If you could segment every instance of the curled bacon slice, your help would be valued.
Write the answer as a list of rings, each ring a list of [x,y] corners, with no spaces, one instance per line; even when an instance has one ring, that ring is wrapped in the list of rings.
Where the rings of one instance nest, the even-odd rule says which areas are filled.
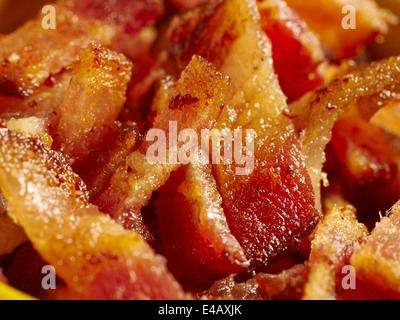
[[[400,255],[398,244],[400,237],[400,221],[399,202],[391,210],[389,215],[383,218],[376,226],[366,241],[356,248],[351,258],[351,264],[356,268],[357,279],[358,283],[365,285],[372,291],[378,292],[385,299],[399,299],[400,295],[400,279],[399,275],[400,267],[399,259]]]
[[[316,196],[316,203],[320,208],[320,189],[323,176],[322,169],[325,158],[324,151],[332,136],[332,129],[339,116],[348,108],[352,108],[356,114],[365,119],[369,119],[377,110],[391,101],[395,100],[400,90],[400,57],[392,57],[385,60],[374,62],[366,66],[360,66],[356,70],[350,71],[332,81],[329,85],[307,95],[290,105],[288,112],[292,117],[297,129],[302,135],[302,150],[313,185]]]
[[[218,192],[216,183],[211,171],[211,165],[189,165],[181,168],[172,174],[166,185],[159,190],[159,197],[156,201],[155,207],[159,220],[160,232],[163,242],[163,253],[168,260],[169,269],[181,283],[193,290],[201,288],[205,288],[215,280],[225,277],[233,273],[244,272],[249,264],[240,245],[230,231],[222,206],[222,198]]]
[[[340,0],[328,0],[322,1],[316,0],[308,1],[306,6],[302,0],[286,0],[287,4],[297,12],[302,20],[309,25],[311,29],[319,35],[329,57],[336,60],[347,58],[360,54],[368,43],[374,41],[377,36],[388,34],[390,27],[397,23],[397,18],[389,11],[380,7],[375,1],[369,0],[353,0],[348,2],[344,2]],[[349,22],[345,18],[349,13],[354,14],[352,22],[355,23],[355,28],[348,28],[345,24]],[[350,11],[342,10],[350,7]]]
[[[89,204],[86,188],[82,181],[67,165],[65,160],[57,153],[48,149],[43,142],[11,132],[6,129],[0,129],[0,184],[8,202],[8,214],[22,226],[35,248],[47,262],[55,267],[57,274],[79,298],[94,299],[182,299],[184,295],[180,287],[167,270],[163,260],[133,231],[127,231],[109,217],[101,213],[97,207]]]
[[[83,164],[76,170],[78,174],[85,182],[88,188],[89,196],[92,202],[99,198],[99,196],[109,188],[111,179],[117,169],[125,163],[127,157],[138,148],[143,138],[142,134],[134,123],[126,122],[128,123],[118,123],[110,128],[106,129],[107,133],[105,141],[93,149],[86,158]]]
[[[111,126],[118,116],[126,100],[126,94],[127,86],[131,76],[132,66],[131,62],[121,54],[118,54],[98,44],[92,43],[87,47],[79,52],[79,59],[72,67],[74,73],[65,98],[60,108],[60,121],[58,127],[58,134],[57,141],[62,149],[67,145],[72,143],[80,139],[90,132],[102,126]]]
[[[133,1],[129,0],[108,0],[104,1],[96,0],[92,1],[84,0],[59,0],[57,3],[75,12],[78,15],[84,17],[97,19],[106,23],[104,24],[121,26],[124,33],[131,35],[135,35],[142,29],[151,25],[161,17],[163,13],[163,1],[159,0],[137,0]]]
[[[282,90],[288,98],[288,103],[295,101],[309,91],[313,90],[318,86],[322,85],[323,79],[321,72],[318,69],[325,60],[325,55],[320,41],[317,35],[311,31],[307,24],[300,19],[296,12],[289,7],[284,1],[278,0],[263,0],[257,2],[258,9],[261,17],[261,25],[263,30],[271,41],[272,47],[274,67],[279,79]]]
[[[251,129],[255,134],[254,141],[254,149],[248,148],[249,160],[254,160],[254,167],[248,168],[247,174],[238,175],[236,171],[239,161],[231,163],[222,159],[220,164],[214,165],[213,169],[218,188],[223,200],[224,211],[233,234],[244,249],[246,256],[252,261],[252,265],[262,265],[298,248],[300,240],[308,235],[314,228],[318,220],[318,215],[314,207],[314,196],[310,180],[301,155],[299,142],[290,119],[282,115],[286,105],[286,99],[280,88],[278,79],[274,72],[271,43],[261,29],[258,10],[255,0],[235,1],[220,1],[180,14],[174,18],[165,34],[164,45],[170,56],[168,63],[169,70],[179,70],[193,54],[198,54],[213,62],[223,73],[228,75],[232,80],[222,113],[216,126],[220,131],[241,128],[244,132]],[[222,156],[221,150],[215,150]]]
[[[309,258],[309,263],[308,280],[305,286],[303,300],[324,300],[339,299],[339,293],[336,288],[341,286],[340,280],[343,276],[342,271],[343,266],[350,264],[350,258],[353,252],[355,246],[365,240],[368,234],[366,226],[358,222],[355,208],[343,200],[340,202],[335,201],[335,205],[327,208],[327,212],[323,220],[318,226],[311,244],[311,252]]]
[[[40,15],[34,20],[29,21],[14,32],[4,37],[0,41],[1,45],[0,54],[0,93],[6,95],[27,98],[38,90],[38,89],[52,74],[56,74],[75,61],[78,56],[79,51],[93,41],[109,46],[117,28],[105,24],[95,20],[80,19],[73,12],[64,9],[60,7],[56,7],[57,15],[57,26],[56,30],[44,30],[41,24],[42,16]]]
[[[359,213],[358,218],[371,230],[380,219],[379,212],[386,212],[400,197],[399,177],[400,173],[399,163],[400,151],[398,147],[398,137],[389,134],[382,129],[361,119],[351,117],[338,120],[335,124],[331,140],[327,148],[327,161],[324,168],[331,180],[339,180],[343,186],[344,192],[348,200],[357,207]]]
[[[86,48],[92,41],[134,57],[134,61],[149,60],[147,66],[151,65],[152,59],[149,54],[149,46],[152,41],[152,36],[149,40],[139,35],[141,31],[152,26],[163,15],[163,6],[161,0],[143,1],[110,0],[106,1],[86,1],[60,0],[54,5],[56,10],[56,29],[45,30],[42,26],[43,15],[39,14],[35,19],[27,22],[13,33],[3,37],[0,41],[0,94],[23,98],[27,98],[36,93],[42,84],[53,75],[57,74],[76,60],[81,49]],[[133,87],[140,86],[140,81],[147,75],[144,67],[139,66],[135,72],[136,77]],[[137,51],[137,46],[147,48]]]
[[[169,140],[170,135],[170,123],[174,122],[178,126],[174,129],[178,133],[185,129],[193,129],[200,136],[201,129],[208,129],[212,128],[221,111],[222,104],[229,84],[229,79],[216,70],[212,65],[199,56],[194,56],[180,78],[170,89],[162,107],[156,109],[160,110],[153,122],[153,128],[161,131],[167,138],[166,156],[173,150],[167,147],[175,142]],[[137,150],[128,156],[124,164],[117,169],[111,180],[111,186],[96,200],[96,204],[105,212],[110,214],[118,221],[128,228],[144,230],[141,234],[147,234],[146,228],[141,222],[140,209],[149,202],[153,192],[163,185],[167,180],[172,172],[178,169],[180,165],[176,158],[174,163],[166,159],[165,163],[152,163],[147,156],[148,150],[153,144],[151,139],[146,139]]]
[[[47,83],[40,86],[38,90],[28,98],[22,98],[0,95],[0,115],[2,120],[9,121],[28,119],[33,117],[41,121],[46,129],[46,133],[53,137],[57,131],[58,124],[60,120],[60,107],[64,100],[71,78],[71,72],[68,70],[50,77]]]

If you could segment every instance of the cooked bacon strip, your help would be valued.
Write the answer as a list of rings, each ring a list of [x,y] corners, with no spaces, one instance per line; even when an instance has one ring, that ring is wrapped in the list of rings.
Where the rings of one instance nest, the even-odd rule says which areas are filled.
[[[212,175],[212,167],[208,165],[189,165],[181,168],[172,174],[166,185],[159,190],[159,197],[155,203],[156,212],[159,217],[159,226],[163,244],[163,255],[167,257],[169,269],[179,281],[192,290],[209,287],[213,281],[227,276],[233,273],[244,272],[249,264],[240,245],[231,233],[222,208],[222,199],[218,192],[215,180]]]
[[[163,6],[161,0],[141,1],[114,0],[104,1],[87,1],[61,0],[55,5],[56,11],[56,29],[45,30],[42,26],[43,15],[39,14],[35,20],[29,21],[14,32],[0,39],[0,93],[5,95],[26,98],[35,93],[38,89],[50,76],[58,73],[77,59],[79,51],[93,41],[108,47],[113,47],[117,49],[126,50],[130,55],[136,52],[131,48],[122,44],[135,37],[145,28],[153,25],[163,14]]]
[[[229,82],[228,78],[220,73],[210,64],[199,56],[194,56],[180,78],[170,89],[164,106],[160,108],[161,112],[156,117],[153,123],[153,128],[162,131],[168,139],[170,132],[169,127],[171,122],[176,122],[178,134],[182,129],[194,129],[200,138],[200,129],[211,129],[221,111],[222,103],[226,93]],[[147,204],[151,197],[153,192],[163,185],[167,180],[172,172],[179,168],[181,164],[168,162],[163,164],[157,163],[150,163],[146,153],[153,142],[144,141],[137,151],[133,152],[126,160],[125,164],[118,168],[111,180],[111,187],[95,202],[103,211],[110,214],[127,228],[146,230],[141,222],[140,209]],[[167,142],[166,154],[169,158],[169,147]],[[179,150],[180,144],[176,146]]]
[[[299,17],[284,1],[278,0],[262,0],[256,2],[261,16],[261,24],[263,30],[271,40],[274,66],[281,86],[283,91],[288,98],[289,103],[294,101],[323,83],[323,76],[318,68],[325,60],[325,56],[318,36],[313,32],[309,28]]]
[[[400,238],[400,216],[399,207],[400,203],[396,203],[391,211],[389,216],[383,218],[376,226],[365,242],[356,248],[351,258],[351,264],[356,268],[357,280],[363,284],[367,284],[372,285],[372,289],[382,293],[383,296],[387,298],[400,299],[400,259],[399,261],[400,254],[398,245]]]
[[[315,191],[317,204],[320,203],[320,188],[323,177],[322,169],[325,158],[324,151],[331,138],[332,129],[339,116],[349,107],[354,106],[360,117],[368,119],[380,108],[396,98],[400,90],[400,57],[393,57],[388,59],[372,63],[366,66],[362,66],[334,80],[327,86],[305,96],[289,106],[288,113],[292,116],[297,129],[302,135],[302,152],[305,157],[306,163]]]
[[[400,121],[400,93],[399,96],[392,102],[385,106],[376,113],[370,120],[371,123],[375,125],[396,136],[400,136],[400,127],[397,125]]]
[[[368,232],[366,226],[358,222],[355,208],[343,200],[328,208],[323,221],[318,226],[311,244],[311,252],[309,258],[309,267],[308,280],[305,286],[303,300],[325,300],[338,299],[339,297],[336,287],[341,287],[342,269],[345,265],[349,265],[350,258],[355,245],[366,239]]]
[[[141,142],[143,137],[136,124],[130,123],[123,123],[125,124],[118,123],[111,128],[106,128],[107,133],[105,141],[99,145],[98,145],[89,153],[84,162],[76,171],[80,177],[84,180],[88,188],[89,196],[92,202],[93,202],[104,192],[109,188],[111,179],[118,167],[123,166],[128,156],[137,149]]]
[[[273,68],[271,43],[261,29],[256,1],[251,0],[236,0],[232,1],[220,1],[182,13],[173,18],[159,44],[160,48],[166,48],[170,56],[166,68],[172,75],[182,68],[193,54],[198,54],[213,62],[221,71],[232,79],[225,106],[215,128],[222,130],[240,128],[244,130],[251,129],[255,131],[254,148],[250,157],[254,162],[254,171],[249,168],[248,175],[237,175],[235,161],[231,166],[222,160],[222,164],[213,166],[214,175],[223,200],[223,206],[230,228],[254,266],[262,265],[298,248],[300,241],[312,231],[319,219],[314,206],[314,196],[310,180],[301,155],[299,142],[290,119],[283,115],[286,102]]]
[[[397,23],[397,18],[389,11],[378,6],[376,2],[372,0],[353,0],[349,1],[337,0],[314,0],[308,1],[306,6],[303,0],[286,0],[287,4],[299,14],[301,19],[305,21],[310,27],[315,32],[320,36],[322,42],[326,47],[326,51],[331,59],[339,60],[352,57],[361,53],[367,44],[375,40],[378,35],[386,35],[392,26]],[[349,12],[342,13],[342,9],[350,4],[354,9],[356,29],[345,29],[342,25],[342,21]]]
[[[124,33],[131,35],[135,35],[144,28],[150,26],[162,16],[164,9],[162,0],[94,0],[59,0],[58,4],[64,6],[72,11],[80,17],[85,17],[102,21],[106,24],[111,25],[121,26]]]
[[[330,177],[334,177],[342,183],[346,197],[350,202],[356,206],[359,212],[359,220],[366,224],[371,231],[379,219],[379,212],[386,212],[400,197],[400,159],[399,138],[388,133],[372,124],[357,118],[345,118],[337,121],[333,129],[332,138],[327,148],[327,161],[325,169]]]
[[[281,273],[275,274],[261,273],[257,274],[256,279],[257,283],[261,288],[270,298],[280,300],[297,300],[301,299],[303,293],[305,282],[306,282],[305,277],[307,273],[307,267],[303,264],[298,264],[288,269],[280,272]]]
[[[44,133],[48,133],[52,138],[56,133],[61,114],[60,107],[65,98],[69,85],[72,76],[70,71],[63,71],[56,75],[50,76],[46,82],[40,86],[36,93],[25,99],[7,96],[0,96],[0,119],[7,121],[26,121],[26,119],[34,118],[43,123],[46,129]]]
[[[260,287],[254,278],[244,282],[236,282],[233,275],[225,278],[217,281],[207,290],[197,294],[198,299],[223,300],[265,300],[269,298],[264,291]]]
[[[74,73],[64,101],[60,108],[61,116],[58,128],[58,136],[62,149],[64,144],[69,144],[81,138],[92,130],[105,125],[112,125],[117,118],[120,111],[126,100],[126,89],[131,76],[132,66],[129,60],[122,55],[114,52],[95,43],[91,43],[88,47],[80,51],[79,56],[79,61],[75,62],[72,67]]]
[[[164,187],[160,188],[154,204],[156,214],[158,218],[157,223],[162,243],[162,252],[167,257],[169,268],[180,282],[193,291],[197,291],[210,285],[212,281],[228,275],[246,270],[248,262],[241,247],[231,233],[223,211],[222,200],[217,188],[210,164],[186,165],[173,173]],[[153,109],[149,121],[152,126],[155,117],[161,112],[168,98],[168,92],[173,84],[170,78],[161,80],[152,105]],[[202,162],[197,158],[198,163]]]
[[[181,299],[185,296],[180,287],[167,270],[163,260],[155,254],[149,246],[133,231],[127,231],[88,202],[87,192],[81,179],[66,165],[66,161],[57,153],[48,149],[42,142],[1,128],[0,133],[0,183],[8,202],[8,214],[19,222],[36,249],[47,262],[55,267],[58,276],[63,279],[69,288],[74,291],[77,298],[94,299]]]
[[[0,94],[25,98],[31,96],[50,76],[58,73],[73,62],[78,56],[79,51],[93,41],[108,46],[118,29],[96,20],[81,19],[72,12],[61,7],[56,7],[57,29],[43,30],[42,23],[43,15],[39,14],[36,19],[28,22],[11,34],[0,39]]]

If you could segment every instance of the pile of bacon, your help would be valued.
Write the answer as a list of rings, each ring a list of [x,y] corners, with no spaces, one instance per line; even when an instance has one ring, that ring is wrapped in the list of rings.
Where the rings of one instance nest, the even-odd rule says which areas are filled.
[[[165,0],[59,0],[54,5],[56,9],[56,29],[43,29],[43,13],[0,40],[0,262],[5,282],[40,299],[345,299],[400,298],[400,209],[395,205],[400,197],[400,56],[370,62],[364,49],[378,37],[384,37],[397,22],[395,15],[370,0],[354,0],[356,30],[342,27],[342,0]],[[233,161],[205,164],[150,163],[145,155],[150,145],[146,136],[151,128],[162,129],[168,137],[170,121],[176,122],[179,129],[254,130],[254,170],[248,175],[237,175]],[[43,265],[54,265],[57,277],[57,290],[44,290],[41,285]],[[356,286],[342,286],[351,280],[349,270],[354,272]]]

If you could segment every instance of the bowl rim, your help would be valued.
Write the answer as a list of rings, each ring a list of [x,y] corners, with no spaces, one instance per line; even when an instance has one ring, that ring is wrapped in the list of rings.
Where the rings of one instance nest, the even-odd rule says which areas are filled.
[[[0,300],[36,300],[35,298],[12,287],[5,283],[0,281]]]

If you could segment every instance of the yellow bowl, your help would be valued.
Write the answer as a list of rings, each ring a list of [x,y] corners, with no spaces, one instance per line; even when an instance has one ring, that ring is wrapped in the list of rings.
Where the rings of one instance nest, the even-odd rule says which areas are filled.
[[[36,300],[36,299],[11,287],[6,284],[2,282],[0,282],[0,300]]]

